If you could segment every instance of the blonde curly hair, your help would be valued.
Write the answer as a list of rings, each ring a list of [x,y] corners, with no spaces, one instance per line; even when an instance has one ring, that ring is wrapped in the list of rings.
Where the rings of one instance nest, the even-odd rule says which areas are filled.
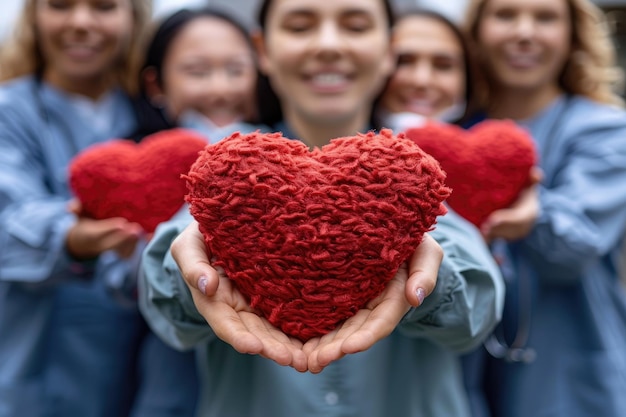
[[[572,49],[561,73],[559,80],[561,88],[568,93],[581,95],[597,102],[620,106],[624,107],[624,101],[619,94],[621,90],[623,81],[623,70],[617,66],[615,46],[612,39],[607,19],[603,11],[588,0],[566,0],[570,10],[572,33]],[[488,0],[470,0],[466,12],[466,22],[465,26],[470,42],[474,44],[472,50],[476,50],[478,31],[484,8]],[[477,89],[483,93],[479,100],[483,105],[490,100],[490,84],[484,80],[476,80],[486,87]],[[479,56],[475,56],[476,60],[480,66]]]
[[[36,33],[35,14],[38,0],[25,0],[21,13],[18,17],[13,32],[0,48],[0,82],[8,80],[25,75],[40,73],[45,65],[38,42]],[[152,0],[130,0],[133,9],[134,23],[130,46],[121,61],[120,65],[116,67],[113,75],[118,84],[129,94],[133,94],[138,91],[138,72],[141,66],[144,53],[146,33],[149,29],[152,19]]]

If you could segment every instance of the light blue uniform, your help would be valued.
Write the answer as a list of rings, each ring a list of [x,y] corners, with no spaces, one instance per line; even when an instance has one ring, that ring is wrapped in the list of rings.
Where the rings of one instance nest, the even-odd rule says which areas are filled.
[[[65,236],[75,217],[66,210],[70,195],[67,172],[68,164],[77,152],[93,144],[113,138],[128,137],[136,128],[135,116],[130,102],[123,92],[115,91],[107,96],[108,105],[100,117],[110,117],[110,124],[101,127],[81,116],[76,99],[30,77],[25,77],[0,85],[0,417],[36,417],[43,416],[76,417],[123,417],[133,408],[133,416],[188,416],[192,414],[196,393],[194,352],[180,353],[164,345],[149,331],[136,306],[121,306],[107,291],[107,283],[137,272],[140,249],[130,261],[122,261],[112,253],[105,253],[92,262],[76,262],[69,257],[65,249]]]
[[[203,385],[198,414],[203,417],[330,417],[334,416],[375,417],[399,416],[406,417],[469,417],[468,403],[462,386],[458,353],[475,348],[493,328],[499,319],[503,301],[503,283],[497,267],[476,229],[452,211],[440,218],[436,229],[432,234],[442,246],[445,252],[436,288],[420,307],[411,310],[392,334],[365,352],[347,356],[332,364],[319,374],[301,373],[258,356],[239,354],[230,346],[219,340],[195,307],[190,294],[169,251],[172,240],[189,224],[192,216],[182,210],[177,218],[160,225],[144,254],[140,279],[140,309],[155,331],[171,345],[180,349],[201,345],[199,353]]]
[[[527,328],[529,336],[518,338],[537,355],[532,363],[507,362],[490,358],[487,363],[487,384],[497,417],[621,417],[626,416],[626,298],[616,272],[618,248],[626,227],[626,113],[579,97],[561,97],[533,119],[520,123],[529,129],[535,139],[541,157],[540,165],[545,174],[540,189],[540,216],[529,237],[508,247],[514,274],[508,287],[500,341],[509,344]],[[519,295],[527,292],[531,302],[520,300]]]

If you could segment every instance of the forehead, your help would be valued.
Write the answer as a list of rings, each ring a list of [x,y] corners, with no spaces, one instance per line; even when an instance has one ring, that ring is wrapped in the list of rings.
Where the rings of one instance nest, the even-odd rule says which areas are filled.
[[[358,12],[372,15],[387,19],[384,0],[273,0],[270,8],[268,17],[270,18],[274,15],[280,16],[293,13],[304,13],[322,15],[340,15],[344,13],[351,13]]]
[[[393,34],[393,44],[395,48],[406,50],[438,50],[448,53],[452,52],[457,53],[462,53],[462,45],[455,32],[444,23],[433,17],[416,15],[406,17],[397,22]]]
[[[185,38],[189,40],[193,39],[199,41],[206,43],[211,43],[213,47],[219,46],[221,42],[241,44],[240,43],[246,44],[246,39],[242,33],[234,26],[229,22],[221,18],[212,16],[199,16],[186,23],[177,35],[175,39],[181,39]]]
[[[528,9],[526,10],[535,9],[544,10],[546,9],[562,11],[567,11],[569,7],[569,0],[548,0],[550,1],[542,0],[486,0],[484,5],[488,8],[499,8],[503,7],[519,9]]]
[[[167,57],[179,57],[191,55],[218,55],[222,56],[245,55],[252,55],[251,47],[242,33],[230,23],[220,18],[209,16],[202,16],[189,21],[172,40],[167,53]]]

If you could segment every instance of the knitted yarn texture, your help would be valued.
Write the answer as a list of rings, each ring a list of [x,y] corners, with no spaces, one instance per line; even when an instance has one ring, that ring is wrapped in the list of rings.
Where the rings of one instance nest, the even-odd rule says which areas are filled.
[[[116,139],[87,148],[77,155],[69,165],[69,184],[82,206],[83,215],[96,219],[121,217],[141,225],[146,232],[152,233],[159,223],[169,219],[182,207],[187,190],[181,175],[186,173],[197,158],[199,153],[207,144],[207,140],[192,131],[183,129],[172,129],[147,136],[139,143],[130,140]]]
[[[311,150],[302,142],[283,137],[281,133],[234,134],[204,149],[186,177],[188,190],[186,199],[204,237],[209,255],[214,259],[214,265],[221,267],[254,309],[282,331],[303,341],[327,333],[379,295],[420,243],[424,233],[433,229],[437,217],[446,213],[443,203],[450,193],[444,183],[445,175],[436,161],[403,135],[396,136],[390,130],[334,139],[324,147]]]
[[[452,188],[452,193],[447,202],[457,213],[479,227],[493,211],[508,207],[517,199],[521,191],[530,185],[530,170],[537,162],[538,158],[533,139],[528,132],[510,120],[488,120],[477,124],[467,131],[455,125],[431,122],[419,127],[406,130],[406,136],[439,161],[447,176],[446,184]]]

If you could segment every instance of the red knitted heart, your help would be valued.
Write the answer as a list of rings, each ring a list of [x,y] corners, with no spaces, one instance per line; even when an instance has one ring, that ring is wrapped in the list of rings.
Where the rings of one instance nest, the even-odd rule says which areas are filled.
[[[429,123],[424,126],[407,130],[406,136],[439,161],[447,176],[446,184],[452,188],[452,194],[447,200],[450,207],[475,225],[480,226],[493,211],[510,206],[517,198],[521,190],[529,185],[529,170],[537,163],[537,155],[532,137],[512,121],[506,120],[489,120],[478,124],[467,131],[455,125]]]
[[[181,129],[173,129],[148,136],[139,143],[123,139],[117,139],[89,147],[75,157],[69,168],[70,186],[81,203],[84,215],[97,219],[121,217],[140,224],[146,232],[153,232],[159,223],[172,217],[183,205],[186,192],[185,182],[180,175],[186,173],[197,158],[199,153],[207,144],[207,140],[192,131]]]
[[[257,311],[286,333],[304,340],[327,333],[381,293],[400,266],[415,250],[426,231],[431,230],[438,216],[447,212],[442,203],[450,192],[443,184],[445,176],[438,163],[402,135],[394,136],[390,130],[334,140],[322,148],[311,151],[302,142],[285,138],[279,133],[234,135],[206,148],[192,167],[187,177],[189,192],[187,200],[205,238],[207,249]]]

